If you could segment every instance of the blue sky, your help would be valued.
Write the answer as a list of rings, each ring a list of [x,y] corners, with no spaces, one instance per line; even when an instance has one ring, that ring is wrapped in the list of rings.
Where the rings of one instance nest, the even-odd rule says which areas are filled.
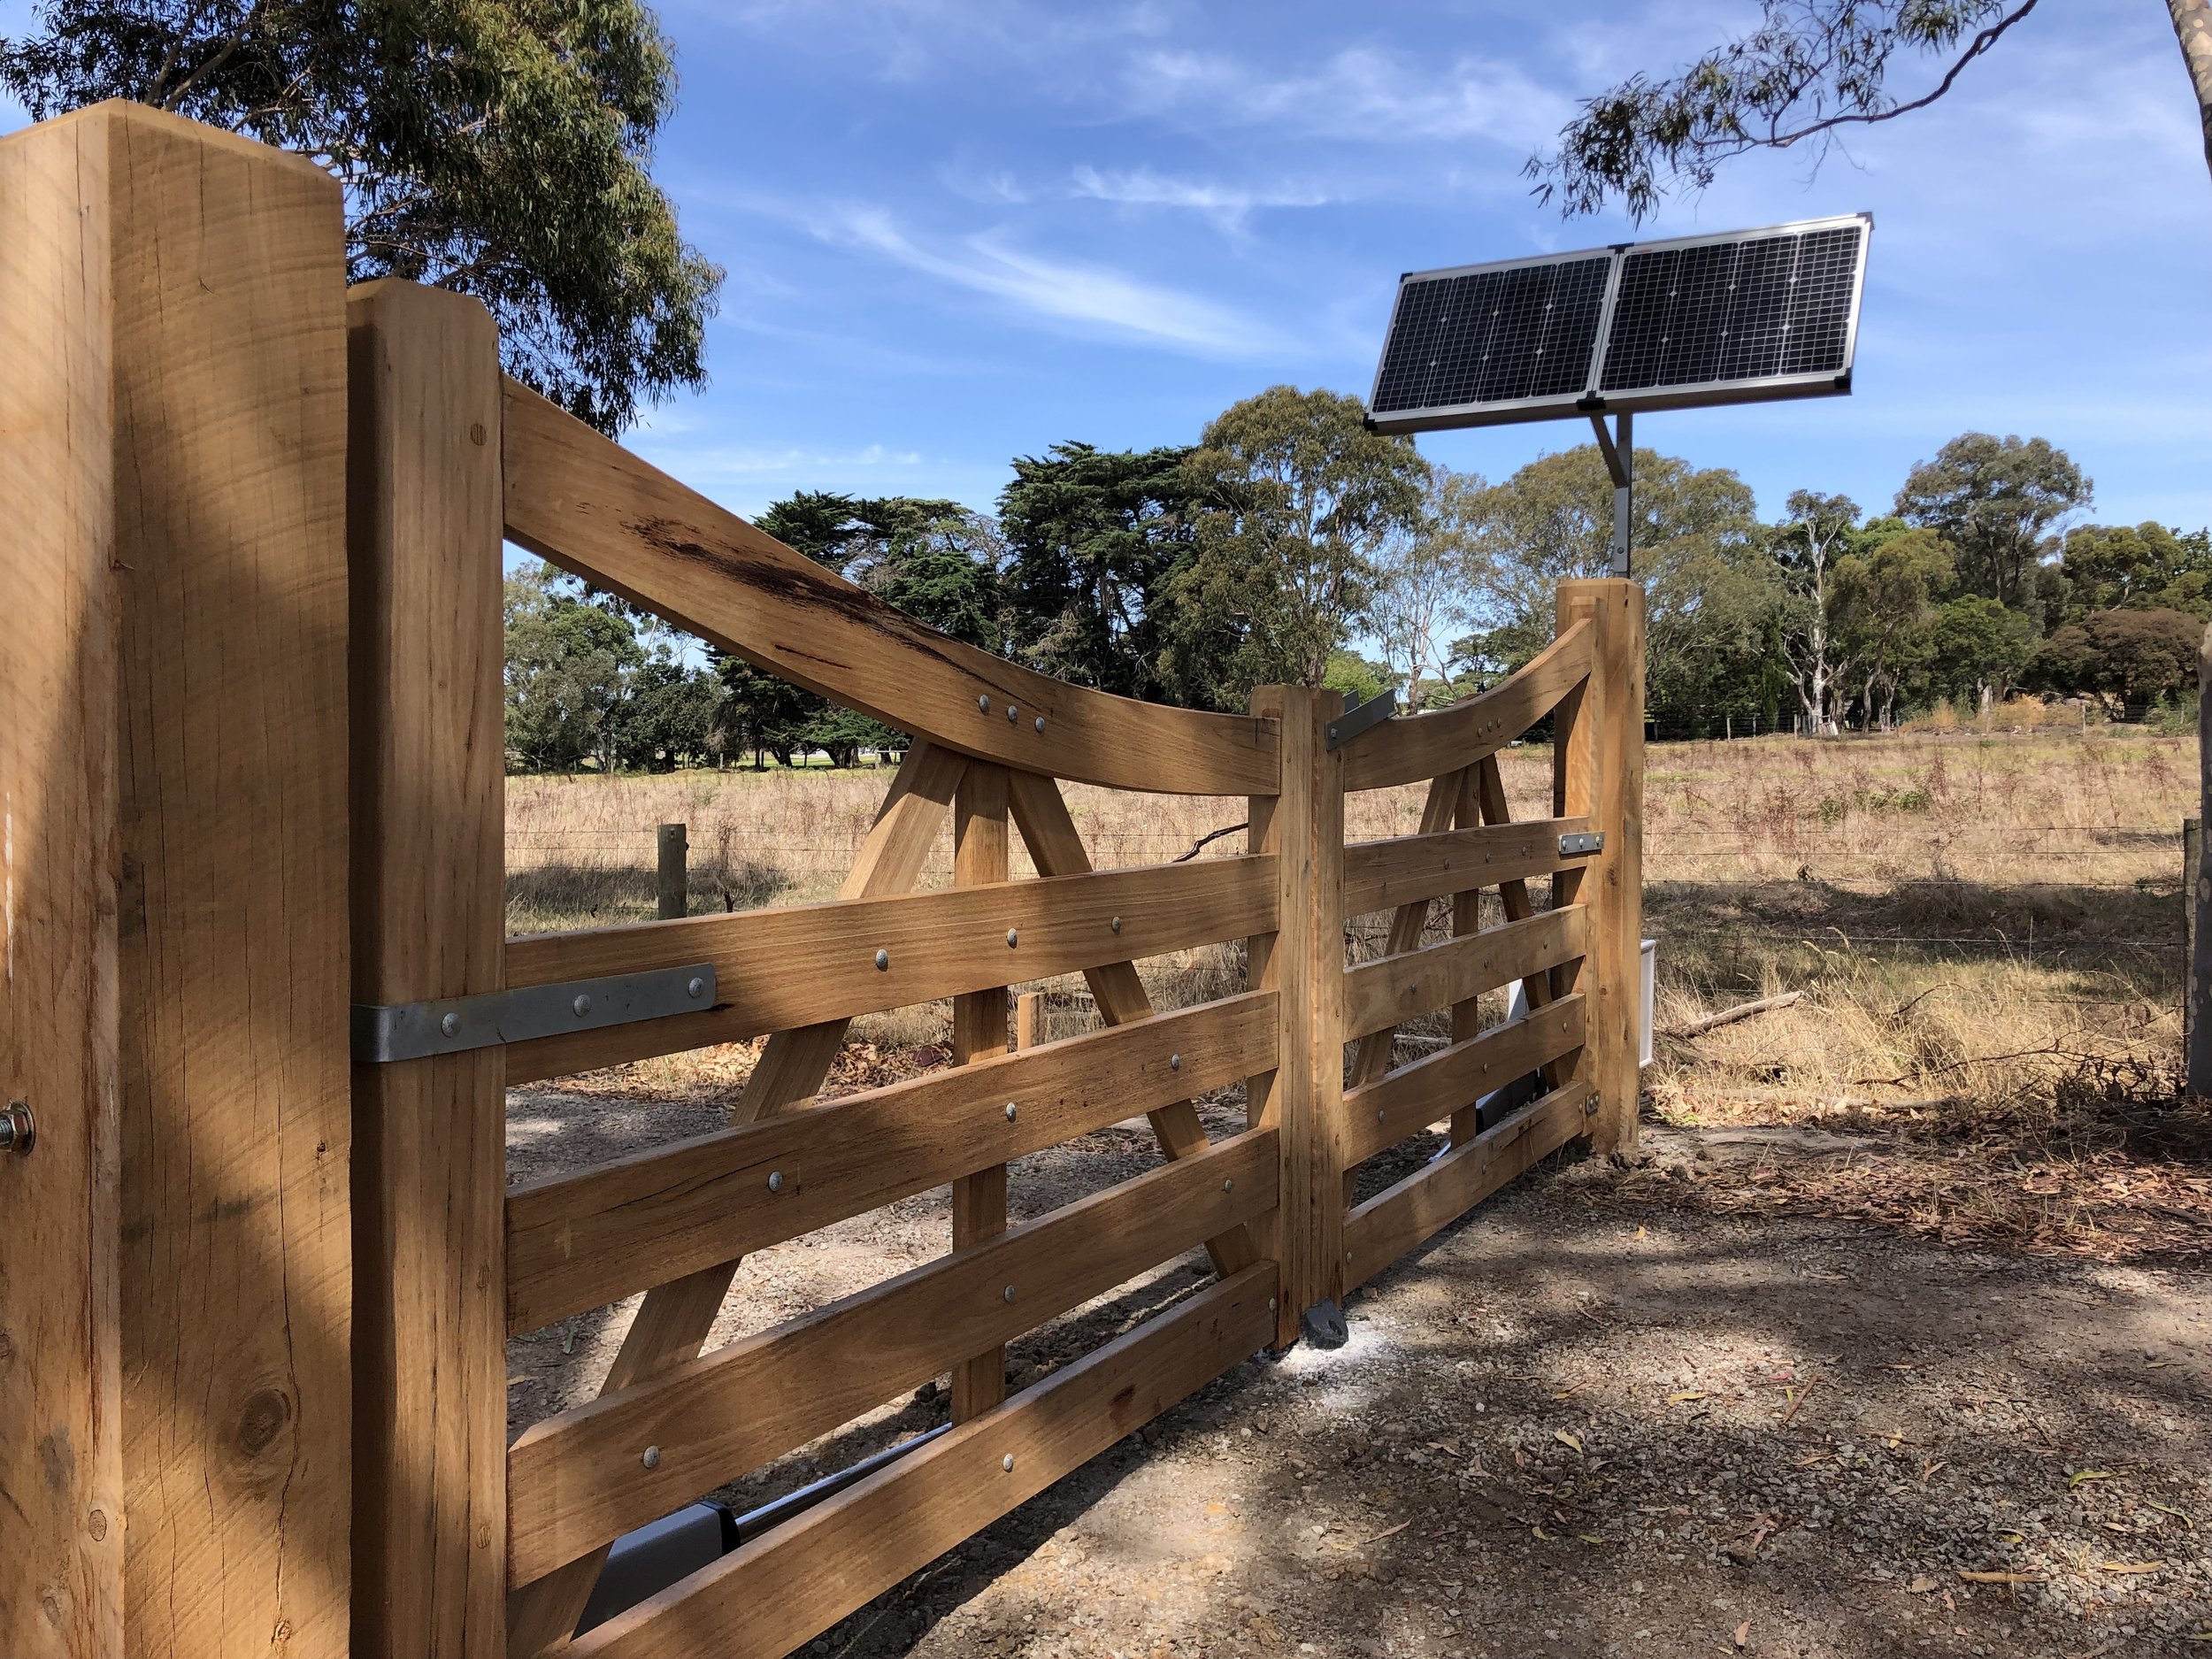
[[[1226,403],[1278,381],[1366,392],[1398,272],[1602,242],[1633,234],[1618,219],[1566,222],[1531,200],[1518,169],[1585,96],[1641,65],[1663,71],[1742,27],[1756,8],[1742,4],[1029,4],[1018,0],[885,0],[719,5],[680,1],[661,10],[679,52],[682,102],[657,159],[688,235],[729,271],[710,348],[712,386],[661,408],[629,441],[644,454],[743,513],[798,488],[948,495],[987,509],[1008,476],[1008,457],[1073,437],[1115,448],[1187,442]],[[1658,236],[1870,209],[1877,221],[1854,396],[1646,418],[1643,443],[1742,472],[1771,517],[1791,488],[1813,485],[1884,509],[1909,466],[1965,428],[2047,436],[2094,476],[2100,519],[2212,522],[2211,333],[2203,323],[2212,257],[2212,182],[2165,8],[2153,0],[2058,0],[2038,10],[1937,107],[1857,135],[1813,176],[1803,156],[1747,157],[1701,199],[1671,204],[1640,234]],[[1494,478],[1586,431],[1555,424],[1424,437],[1432,457]],[[0,28],[21,25],[21,0],[0,0]]]

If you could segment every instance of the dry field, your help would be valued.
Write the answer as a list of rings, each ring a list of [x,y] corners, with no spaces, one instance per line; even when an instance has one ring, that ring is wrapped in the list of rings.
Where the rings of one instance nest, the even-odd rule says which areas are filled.
[[[1954,1160],[1939,1181],[1861,1158],[1841,1171],[1787,1160],[1754,1191],[1700,1195],[1734,1207],[1868,1216],[1919,1231],[2111,1257],[2199,1252],[2212,1198],[2192,1165],[2205,1137],[2200,1120],[2170,1112],[2181,983],[2180,819],[2192,809],[2195,741],[2108,727],[1998,735],[1928,733],[1818,742],[1790,738],[1655,745],[1649,750],[1646,835],[1647,931],[1658,941],[1660,1045],[1647,1079],[1647,1113],[1676,1125],[1812,1124],[1868,1132]],[[694,912],[827,898],[854,856],[889,773],[863,770],[511,779],[508,812],[511,931],[606,926],[651,915],[655,826],[688,824]],[[1244,818],[1241,800],[1133,795],[1076,787],[1071,804],[1101,867],[1164,862]],[[627,1067],[578,1083],[597,1097],[711,1105],[734,1097],[753,1053],[737,1045]],[[861,1086],[930,1062],[946,1031],[941,1005],[863,1020],[833,1089]],[[1156,998],[1172,1006],[1221,994],[1241,974],[1234,947],[1225,946],[1144,964]],[[1411,832],[1421,796],[1412,788],[1354,796],[1347,815],[1356,839]],[[1541,813],[1548,790],[1549,751],[1527,746],[1503,757],[1516,816]],[[1664,1034],[1709,1011],[1794,990],[1796,1004],[1683,1041]],[[1045,983],[1048,1036],[1069,1035],[1093,1018],[1078,980]],[[1375,948],[1381,918],[1353,927],[1355,954]],[[949,832],[925,885],[949,880]],[[1201,847],[1200,858],[1241,849],[1233,833]]]

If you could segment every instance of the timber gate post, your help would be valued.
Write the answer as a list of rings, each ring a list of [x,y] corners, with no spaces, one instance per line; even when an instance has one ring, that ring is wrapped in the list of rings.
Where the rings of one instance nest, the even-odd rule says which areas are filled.
[[[353,633],[353,1001],[388,1006],[477,995],[503,988],[504,768],[501,426],[503,390],[495,324],[476,299],[394,280],[356,286],[346,299],[351,376],[349,526]],[[354,1066],[357,1222],[354,1659],[495,1659],[505,1650],[507,1556],[504,1215],[504,1054],[497,1046]]]
[[[0,1099],[22,1102],[37,1134],[0,1160],[0,1646],[16,1659],[222,1659],[280,1651],[293,1659],[342,1655],[348,1647],[350,1337],[344,252],[340,187],[310,161],[141,107],[110,102],[0,140],[0,479],[10,629],[0,650]]]
[[[1343,711],[1338,693],[1308,687],[1269,686],[1254,691],[1251,712],[1278,721],[1281,771],[1279,794],[1250,799],[1249,850],[1277,856],[1279,931],[1248,941],[1248,968],[1252,989],[1277,992],[1278,1067],[1248,1083],[1248,1126],[1279,1130],[1279,1200],[1262,1248],[1279,1263],[1278,1344],[1297,1340],[1302,1314],[1323,1300],[1341,1304],[1345,1297],[1344,1171],[1340,1121],[1343,1108],[1343,767],[1325,733],[1329,720]]]
[[[1637,1147],[1640,1080],[1641,821],[1644,772],[1645,597],[1641,583],[1626,578],[1563,580],[1556,592],[1556,632],[1587,619],[1594,634],[1589,678],[1584,689],[1559,706],[1555,742],[1555,811],[1563,816],[1586,816],[1605,841],[1588,865],[1555,876],[1555,905],[1579,899],[1587,904],[1590,919],[1589,953],[1578,973],[1589,1006],[1586,1042],[1578,1067],[1595,1091],[1591,1139],[1600,1155],[1632,1156]]]

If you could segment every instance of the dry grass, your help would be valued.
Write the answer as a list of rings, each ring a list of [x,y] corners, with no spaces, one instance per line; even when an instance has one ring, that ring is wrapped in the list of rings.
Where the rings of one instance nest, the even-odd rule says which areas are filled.
[[[1659,941],[1659,1026],[1786,989],[1805,993],[1797,1004],[1681,1041],[1663,1038],[1647,1079],[1647,1110],[1678,1125],[1807,1123],[1945,1150],[1940,1172],[1805,1164],[1726,1197],[1725,1203],[1884,1215],[1918,1230],[2110,1256],[2193,1250],[2212,1235],[2198,1129],[2145,1130],[2173,1090],[2181,982],[2178,821],[2194,807],[2195,742],[2110,727],[1975,734],[1932,731],[1825,742],[1782,738],[1654,746],[1646,792],[1647,931]],[[864,833],[889,774],[865,771],[511,780],[508,898],[512,931],[611,925],[651,915],[655,826],[688,823],[695,912],[831,897]],[[1133,795],[1074,786],[1070,805],[1099,866],[1162,863],[1244,817],[1242,800]],[[833,1092],[910,1072],[941,1056],[947,1019],[941,1004],[862,1021]],[[750,1068],[752,1048],[741,1045],[622,1068],[585,1086],[631,1096],[733,1098]],[[1221,995],[1242,983],[1240,946],[1187,951],[1142,964],[1156,1000],[1171,1007]],[[1353,796],[1347,817],[1356,840],[1411,833],[1422,809],[1418,787]],[[1550,755],[1535,746],[1503,757],[1516,816],[1547,809]],[[1048,981],[1047,1036],[1068,1035],[1095,1020],[1078,980]],[[1351,928],[1355,957],[1376,949],[1383,918]],[[2180,1243],[2160,1207],[2171,1199],[2193,1220]],[[949,832],[923,885],[949,881]],[[1240,851],[1245,838],[1230,833],[1196,852],[1202,859]]]

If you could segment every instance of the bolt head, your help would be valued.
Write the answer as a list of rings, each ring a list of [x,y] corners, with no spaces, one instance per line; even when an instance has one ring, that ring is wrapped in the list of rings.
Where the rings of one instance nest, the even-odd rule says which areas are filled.
[[[1011,1472],[1015,1465],[1015,1460],[1013,1455],[1010,1453],[1002,1459],[1002,1470],[1007,1472]]]
[[[461,1019],[457,1012],[448,1011],[441,1019],[440,1027],[442,1033],[449,1039],[457,1035],[461,1027]]]
[[[1015,1299],[1015,1286],[1010,1283],[1004,1286],[1002,1294],[1003,1300],[1010,1304]]]
[[[592,1007],[592,1002],[589,995],[580,993],[574,999],[572,1005],[573,1013],[580,1018],[588,1016]]]
[[[1004,1109],[1004,1115],[1007,1121],[1013,1122],[1017,1120],[1018,1115],[1018,1107],[1016,1102],[1008,1102]]]
[[[1039,715],[1034,721],[1034,730],[1041,734],[1044,731],[1046,723],[1044,717]]]
[[[1018,941],[1018,929],[1010,927],[1006,933],[1006,942],[1009,948],[1017,948]]]
[[[977,705],[980,712],[988,712],[990,706],[990,700],[987,695],[981,695],[977,697]]]
[[[780,1171],[771,1171],[766,1182],[767,1188],[772,1193],[780,1193],[784,1185],[784,1177]]]
[[[1275,1311],[1278,1307],[1278,1298],[1271,1297],[1268,1300],[1267,1307],[1270,1311]]]
[[[889,964],[889,957],[887,950],[879,949],[875,952],[874,962],[876,968],[879,971],[887,971]]]
[[[1225,1194],[1233,1191],[1233,1179],[1225,1179],[1222,1184],[1222,1189]]]
[[[1006,712],[1007,718],[1010,723],[1016,722],[1018,718],[1018,709],[1016,705],[1009,704]]]
[[[706,988],[704,978],[701,976],[694,976],[688,981],[687,987],[687,995],[691,999],[695,1000],[703,996]]]
[[[1110,927],[1113,933],[1118,934],[1122,931],[1123,922],[1122,918],[1116,916],[1111,918]]]
[[[661,1453],[657,1446],[649,1446],[645,1448],[641,1460],[643,1466],[649,1470],[657,1468],[661,1461]]]
[[[1171,1053],[1170,1058],[1169,1064],[1171,1071],[1179,1071],[1180,1063],[1180,1057],[1179,1053]]]

